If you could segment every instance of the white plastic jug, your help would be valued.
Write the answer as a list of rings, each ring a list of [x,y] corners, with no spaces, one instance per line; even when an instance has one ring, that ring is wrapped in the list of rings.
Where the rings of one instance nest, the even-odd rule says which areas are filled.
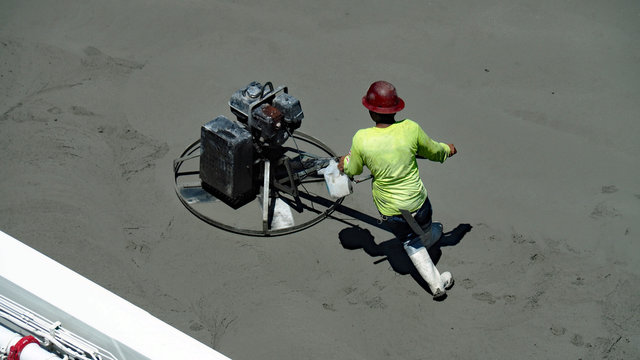
[[[352,186],[350,181],[347,175],[341,174],[336,161],[332,159],[327,167],[322,169],[318,170],[318,174],[324,175],[326,185],[330,196],[334,198],[338,198],[346,196],[352,193]]]

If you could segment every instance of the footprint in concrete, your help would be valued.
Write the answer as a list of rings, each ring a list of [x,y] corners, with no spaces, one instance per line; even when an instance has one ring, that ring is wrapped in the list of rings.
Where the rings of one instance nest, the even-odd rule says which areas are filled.
[[[518,233],[513,233],[512,236],[512,241],[515,243],[519,244],[528,243],[533,244],[536,242],[533,240],[528,238],[522,234]]]
[[[474,287],[476,285],[474,281],[468,278],[465,278],[460,282],[462,286],[466,289],[470,289]]]
[[[204,327],[200,322],[196,321],[191,321],[189,327],[189,329],[195,331],[199,331],[203,329]]]
[[[343,288],[347,302],[352,305],[355,305],[359,303],[358,295],[356,292],[357,288],[349,286],[350,287],[347,287]]]
[[[566,332],[566,328],[558,326],[552,326],[550,329],[553,335],[558,336],[564,335]]]
[[[379,290],[383,290],[386,286],[385,284],[379,281],[374,281],[372,285],[373,286],[377,288]]]
[[[574,334],[570,342],[574,345],[579,347],[584,345],[584,341],[582,336],[578,334]]]
[[[71,106],[70,109],[71,113],[77,116],[95,116],[96,114],[89,110],[81,106]]]
[[[485,291],[486,292],[472,294],[472,297],[477,300],[487,302],[490,304],[494,304],[496,302],[496,298],[490,293]]]
[[[408,290],[407,293],[410,296],[417,296],[419,295],[416,291],[412,290]]]
[[[48,109],[47,108],[47,112],[52,113],[50,114],[58,115],[62,113],[62,110],[56,106],[54,106]]]
[[[595,219],[600,218],[607,217],[611,218],[615,217],[620,216],[620,213],[615,207],[607,205],[605,202],[599,202],[593,210],[590,215],[590,217]]]
[[[525,304],[525,308],[530,309],[534,309],[538,307],[541,296],[545,293],[543,290],[537,290],[535,294],[529,297],[527,297],[527,303]]]
[[[504,295],[503,298],[504,299],[506,304],[511,304],[515,303],[517,298],[516,297],[515,295]]]
[[[322,305],[325,310],[334,311],[336,311],[334,306],[333,304],[323,303]]]
[[[355,287],[349,286],[344,288],[343,289],[344,293],[347,295],[352,293],[358,289]]]
[[[531,256],[530,255],[530,260],[535,263],[537,263],[542,262],[545,258],[543,254],[539,254],[537,253]]]
[[[387,305],[385,304],[380,296],[377,296],[370,299],[366,300],[365,299],[365,304],[366,304],[372,309],[383,309],[387,307]]]
[[[571,284],[575,285],[580,286],[584,285],[584,278],[577,276],[576,279],[571,282]]]

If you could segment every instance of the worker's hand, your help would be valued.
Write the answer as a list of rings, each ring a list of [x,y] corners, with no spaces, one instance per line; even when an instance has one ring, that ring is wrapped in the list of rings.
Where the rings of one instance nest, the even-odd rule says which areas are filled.
[[[450,148],[450,152],[449,157],[450,157],[456,154],[457,153],[457,149],[455,148],[454,144],[448,144]]]
[[[344,160],[346,156],[342,156],[339,161],[338,164],[338,168],[342,174],[343,170],[344,172]]]

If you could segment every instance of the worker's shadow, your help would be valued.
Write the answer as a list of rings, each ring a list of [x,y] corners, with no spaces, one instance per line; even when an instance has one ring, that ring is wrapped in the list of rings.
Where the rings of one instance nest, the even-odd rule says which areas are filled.
[[[428,292],[430,291],[426,281],[421,277],[406,253],[401,242],[394,238],[378,244],[374,241],[374,237],[369,231],[334,215],[341,214],[356,219],[370,225],[391,232],[384,225],[379,223],[378,219],[346,206],[339,203],[334,212],[330,217],[350,226],[339,232],[339,238],[343,248],[351,250],[362,249],[372,257],[385,256],[373,262],[377,264],[387,261],[395,272],[403,275],[410,274],[414,280]],[[472,228],[470,224],[459,224],[453,231],[445,232],[441,239],[428,250],[430,256],[433,262],[437,264],[442,254],[441,247],[457,245]],[[327,206],[332,205],[326,198],[300,193],[300,196]],[[317,211],[311,207],[310,211]]]
[[[338,236],[343,247],[350,250],[363,249],[366,253],[372,257],[385,257],[374,262],[376,264],[386,261],[389,263],[393,270],[402,275],[410,274],[414,280],[428,292],[430,292],[429,288],[426,282],[420,275],[412,263],[405,250],[401,242],[394,238],[378,244],[374,241],[374,237],[369,230],[356,226],[351,226],[340,231]],[[453,230],[443,234],[442,238],[428,250],[430,256],[434,263],[437,264],[442,254],[441,247],[453,246],[459,243],[462,239],[473,227],[469,224],[460,224]]]

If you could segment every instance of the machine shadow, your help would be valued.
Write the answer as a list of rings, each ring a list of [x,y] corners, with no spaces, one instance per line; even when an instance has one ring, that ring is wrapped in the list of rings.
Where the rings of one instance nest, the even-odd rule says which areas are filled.
[[[426,282],[420,275],[414,266],[404,249],[402,243],[394,237],[377,244],[374,237],[369,230],[365,229],[341,219],[331,216],[334,219],[342,222],[350,226],[341,230],[338,235],[341,244],[345,249],[352,250],[362,249],[367,254],[372,257],[384,257],[375,261],[374,264],[378,264],[386,260],[395,272],[402,275],[409,275],[426,291],[430,293],[429,287]],[[444,233],[440,241],[430,248],[428,252],[431,258],[436,266],[442,255],[442,247],[457,245],[467,233],[471,231],[472,225],[464,223],[459,225],[451,231]],[[384,230],[389,231],[383,224],[378,223],[377,219],[353,209],[344,206],[340,206],[334,211],[347,215]]]

